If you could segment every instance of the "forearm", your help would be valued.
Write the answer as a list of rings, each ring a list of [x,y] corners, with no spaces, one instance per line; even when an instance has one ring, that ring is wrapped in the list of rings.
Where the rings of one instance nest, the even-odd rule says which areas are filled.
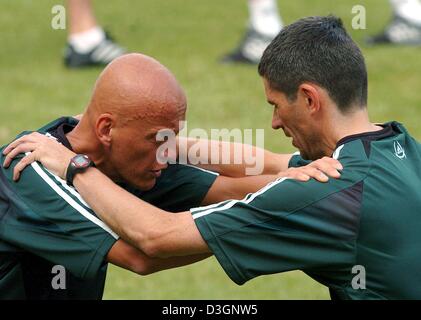
[[[166,258],[148,258],[152,260],[149,262],[150,266],[146,274],[151,274],[160,271],[169,269],[176,268],[192,264],[201,261],[213,255],[210,253],[203,254],[199,254],[186,256],[182,256]]]
[[[159,271],[188,265],[202,260],[212,255],[210,253],[186,256],[163,258],[153,258],[148,256],[144,253],[123,241],[124,240],[118,240],[111,249],[107,256],[107,260],[108,262],[141,275],[148,275]]]
[[[178,158],[199,167],[217,172],[224,176],[233,177],[241,177],[249,175],[247,169],[256,168],[257,174],[269,175],[273,175],[278,173],[287,169],[291,154],[277,154],[261,148],[246,144],[200,139],[195,139],[182,137],[178,137],[177,144],[177,150]],[[257,170],[259,166],[262,170]]]
[[[98,170],[90,167],[86,172],[76,175],[73,185],[101,219],[123,239],[149,256],[154,257],[182,256],[209,252],[208,248],[201,237],[189,212],[175,214],[166,212],[143,201],[129,193],[115,184]]]
[[[67,5],[69,21],[69,27],[70,31],[69,34],[79,33],[90,29],[96,26],[97,24],[93,11],[91,1],[85,0],[68,0]]]

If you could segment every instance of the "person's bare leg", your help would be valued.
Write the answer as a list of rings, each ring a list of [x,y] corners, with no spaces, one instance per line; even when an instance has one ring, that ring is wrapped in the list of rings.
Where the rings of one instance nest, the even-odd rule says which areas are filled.
[[[68,41],[67,49],[65,55],[65,64],[69,67],[73,68],[92,65],[106,65],[114,59],[125,53],[125,50],[109,39],[107,37],[104,31],[98,24],[95,17],[91,0],[67,0],[67,7],[69,24]]]
[[[68,28],[69,35],[80,33],[91,29],[97,26],[97,22],[94,14],[91,0],[67,0],[67,8],[69,24],[69,30]]]

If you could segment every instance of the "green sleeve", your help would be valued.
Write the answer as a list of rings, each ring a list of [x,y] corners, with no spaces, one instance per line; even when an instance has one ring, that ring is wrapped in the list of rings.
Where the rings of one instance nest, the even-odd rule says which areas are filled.
[[[16,182],[12,181],[13,168],[19,158],[7,169],[1,168],[0,173],[0,239],[12,245],[34,254],[58,265],[62,265],[75,276],[81,278],[87,278],[94,277],[99,269],[106,263],[105,259],[110,249],[118,238],[94,213],[75,190],[58,177],[51,174],[36,162],[29,166],[22,172],[20,180]],[[5,158],[1,156],[0,162]]]
[[[244,200],[226,201],[216,205],[191,210],[197,227],[221,265],[232,280],[240,285],[257,276],[293,270],[318,271],[352,263],[354,258],[354,241],[356,237],[360,211],[362,186],[352,179],[345,179],[323,184],[312,180],[305,182],[282,179],[270,184],[256,193],[248,195]]]
[[[294,167],[299,167],[307,165],[310,163],[311,163],[311,161],[303,159],[299,153],[295,153],[291,158],[288,165],[289,168]]]

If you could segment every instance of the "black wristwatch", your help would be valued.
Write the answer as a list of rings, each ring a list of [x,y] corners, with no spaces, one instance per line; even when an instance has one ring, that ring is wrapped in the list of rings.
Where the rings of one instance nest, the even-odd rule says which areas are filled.
[[[90,167],[94,167],[94,163],[93,162],[87,155],[79,154],[78,154],[71,159],[67,169],[66,177],[66,181],[68,185],[73,186],[73,181],[76,174],[83,172]]]

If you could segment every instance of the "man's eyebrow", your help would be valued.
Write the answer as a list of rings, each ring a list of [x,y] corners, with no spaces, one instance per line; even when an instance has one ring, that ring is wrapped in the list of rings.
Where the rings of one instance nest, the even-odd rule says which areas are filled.
[[[146,135],[146,139],[155,139],[159,136],[157,135],[166,136],[171,136],[171,132],[172,134],[174,131],[173,129],[169,128],[160,128],[162,129],[154,130]],[[176,135],[179,133],[175,134]]]
[[[276,105],[274,104],[276,103],[271,100],[267,100],[267,102],[271,105]]]

